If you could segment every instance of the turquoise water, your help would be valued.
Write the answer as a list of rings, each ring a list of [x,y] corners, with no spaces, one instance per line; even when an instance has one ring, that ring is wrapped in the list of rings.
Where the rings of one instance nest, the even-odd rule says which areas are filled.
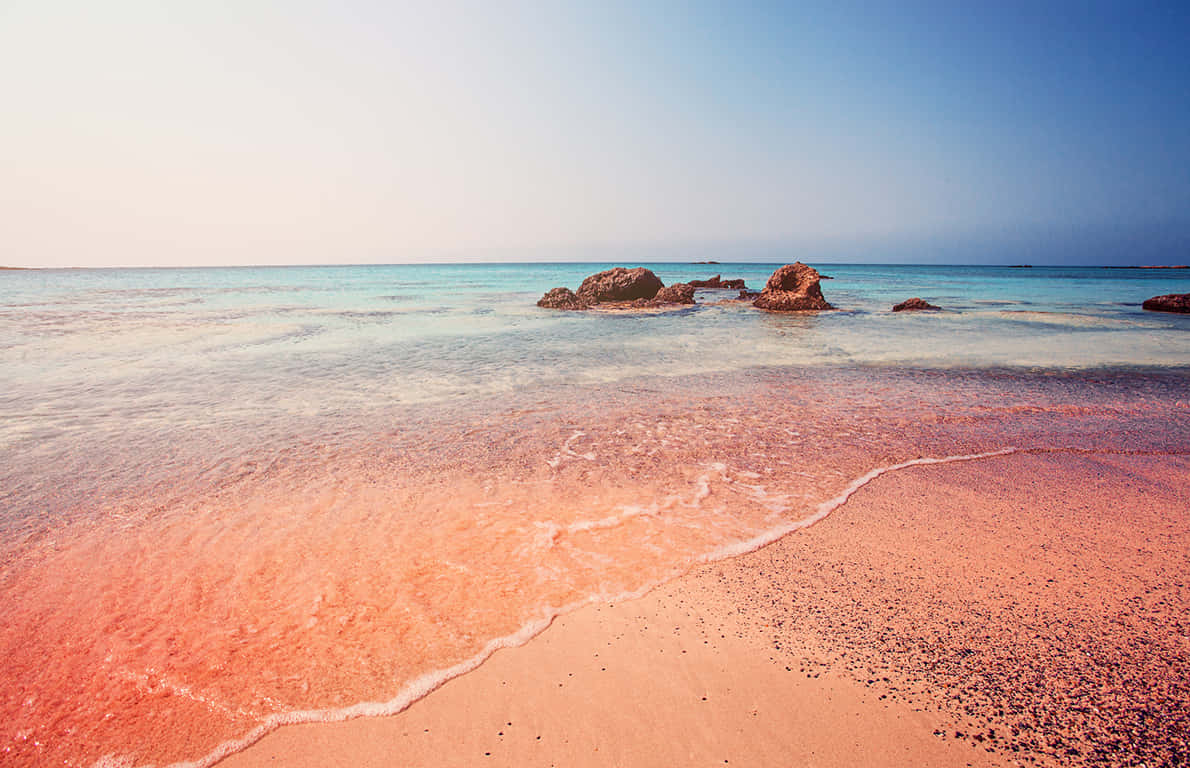
[[[702,562],[749,549],[808,522],[858,478],[917,459],[1022,450],[1185,451],[1190,442],[1190,317],[1144,312],[1139,303],[1152,295],[1190,291],[1190,273],[1140,270],[824,265],[823,292],[839,311],[785,315],[762,312],[724,292],[702,291],[695,306],[659,314],[563,313],[534,306],[546,289],[577,284],[604,264],[0,271],[0,586],[6,599],[0,609],[0,738],[14,765],[211,764],[282,723],[394,712],[425,693],[429,684],[471,668],[501,643],[524,640],[569,606],[636,593]],[[760,289],[776,265],[654,264],[664,283],[721,275]],[[941,313],[893,314],[890,305],[915,295],[944,307]]]
[[[341,422],[344,429],[400,405],[462,403],[486,397],[544,398],[557,389],[606,384],[650,375],[675,376],[773,366],[1043,367],[1174,366],[1190,364],[1190,317],[1142,311],[1139,303],[1152,295],[1190,291],[1190,270],[822,265],[824,294],[840,311],[779,316],[723,300],[735,292],[700,291],[696,307],[668,314],[615,316],[540,310],[534,303],[549,287],[577,285],[608,264],[501,264],[169,269],[48,270],[0,272],[0,452],[57,462],[83,438],[104,444],[106,435],[132,445],[188,426],[213,431],[212,440],[251,430],[255,441],[309,431],[311,422]],[[667,283],[721,274],[759,290],[775,267],[770,264],[697,265],[648,264]],[[891,304],[918,295],[946,309],[940,314],[890,313]]]
[[[1190,364],[1190,317],[1142,311],[1139,303],[1152,295],[1190,291],[1190,270],[822,265],[824,294],[840,311],[789,315],[764,313],[737,302],[715,303],[736,293],[704,290],[693,308],[660,315],[610,315],[542,310],[534,303],[549,287],[572,286],[608,264],[500,264],[168,269],[46,270],[0,272],[0,452],[8,465],[77,463],[78,440],[128,446],[176,438],[177,429],[205,431],[213,443],[247,433],[259,444],[321,429],[351,429],[398,406],[461,404],[485,398],[547,398],[558,389],[602,385],[653,375],[673,377],[772,366],[1038,367],[1060,369],[1111,366],[1177,366]],[[721,274],[759,290],[775,266],[770,264],[665,264],[648,264],[667,283]],[[891,304],[916,295],[945,308],[938,314],[890,313]]]

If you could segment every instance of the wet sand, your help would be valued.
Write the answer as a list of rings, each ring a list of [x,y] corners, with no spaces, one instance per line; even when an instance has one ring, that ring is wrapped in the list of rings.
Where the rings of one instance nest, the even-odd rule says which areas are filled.
[[[702,567],[638,600],[590,607],[563,617],[524,647],[499,651],[476,671],[451,681],[397,716],[281,728],[221,766],[839,765],[1178,765],[1190,758],[1185,701],[1190,701],[1190,460],[1186,456],[1041,453],[909,468],[878,477],[824,521],[749,555]]]

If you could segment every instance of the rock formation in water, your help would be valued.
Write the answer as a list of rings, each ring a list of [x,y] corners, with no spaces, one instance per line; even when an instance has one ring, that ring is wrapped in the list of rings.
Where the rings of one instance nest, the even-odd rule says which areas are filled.
[[[1153,297],[1144,301],[1142,305],[1142,309],[1153,311],[1179,313],[1190,313],[1190,293],[1184,294],[1171,294]]]
[[[551,289],[536,304],[541,307],[554,309],[577,310],[589,309],[597,305],[605,305],[617,309],[646,309],[668,304],[694,304],[694,288],[688,284],[678,282],[666,288],[651,270],[639,267],[631,269],[618,267],[586,277],[576,293],[564,287]]]
[[[663,288],[663,283],[651,270],[641,267],[631,269],[617,267],[590,276],[585,279],[576,293],[580,299],[590,304],[596,304],[603,302],[632,301],[638,299],[652,299]]]
[[[799,262],[778,268],[769,279],[760,295],[753,303],[754,307],[774,311],[828,310],[835,308],[824,299],[820,286],[820,275],[815,269]]]
[[[671,304],[694,304],[694,285],[685,283],[674,283],[661,289],[654,297],[654,301],[660,304],[668,303]]]
[[[742,279],[721,280],[721,275],[717,275],[707,280],[692,280],[688,283],[695,288],[706,288],[723,289],[740,290],[745,288],[745,281]]]
[[[937,311],[941,309],[940,307],[933,305],[918,297],[914,297],[897,304],[892,307],[892,312],[911,311]]]
[[[573,291],[565,287],[559,287],[550,290],[537,302],[537,306],[545,308],[569,310],[579,310],[588,309],[590,305],[578,297]]]

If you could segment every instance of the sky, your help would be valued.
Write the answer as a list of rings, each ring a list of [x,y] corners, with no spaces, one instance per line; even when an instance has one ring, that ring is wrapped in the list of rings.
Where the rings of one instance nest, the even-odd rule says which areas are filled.
[[[928,2],[733,3],[729,2],[399,2],[245,0],[233,4],[150,0],[0,0],[0,265],[25,266],[389,263],[428,261],[660,260],[1142,264],[1190,263],[1190,3]]]

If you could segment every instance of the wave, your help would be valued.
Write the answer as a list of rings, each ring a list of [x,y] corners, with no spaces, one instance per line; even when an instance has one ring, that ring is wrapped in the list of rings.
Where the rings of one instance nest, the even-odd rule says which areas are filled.
[[[687,572],[695,566],[731,558],[755,551],[782,538],[795,531],[812,526],[843,506],[859,490],[882,475],[912,467],[987,459],[1018,453],[1021,449],[1010,447],[981,453],[918,458],[873,469],[852,481],[839,494],[819,504],[811,515],[771,529],[750,539],[722,547],[696,558],[686,566],[631,591],[614,594],[594,594],[562,606],[545,606],[531,619],[513,633],[491,640],[475,655],[447,668],[424,673],[407,684],[391,699],[381,702],[362,702],[347,707],[285,712],[271,715],[242,737],[224,742],[198,760],[176,762],[166,768],[208,768],[231,755],[243,751],[282,726],[315,723],[330,723],[365,717],[391,716],[400,713],[450,680],[474,670],[500,649],[522,646],[548,628],[556,618],[599,602],[620,602],[639,598],[656,588]],[[108,754],[94,763],[93,768],[130,768],[133,764],[130,759]]]

